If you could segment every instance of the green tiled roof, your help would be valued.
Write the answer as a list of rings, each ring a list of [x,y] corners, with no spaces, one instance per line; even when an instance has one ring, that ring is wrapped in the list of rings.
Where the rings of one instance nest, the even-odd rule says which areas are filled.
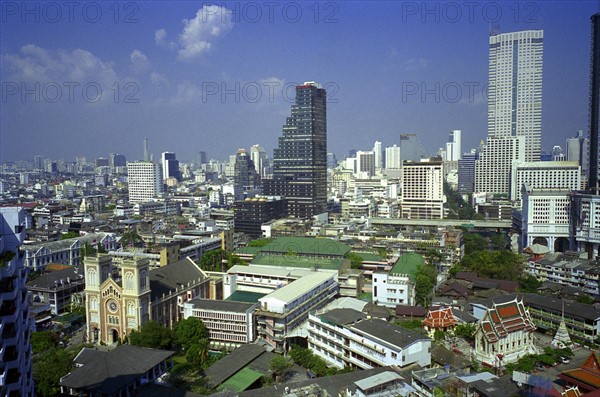
[[[234,251],[234,254],[238,254],[255,255],[261,251],[262,247],[241,247]]]
[[[221,390],[225,389],[229,390],[233,390],[237,392],[241,392],[245,390],[249,387],[256,381],[262,377],[262,373],[251,369],[246,367],[242,369],[222,384],[219,388]]]
[[[256,303],[261,298],[267,294],[246,291],[242,291],[238,290],[233,293],[225,300],[230,301],[250,303]]]
[[[320,268],[330,270],[336,270],[340,268],[345,258],[326,258],[292,255],[270,254],[263,252],[255,257],[251,263],[252,265],[275,266],[305,268]]]
[[[290,252],[307,255],[343,256],[350,251],[350,247],[348,245],[326,238],[292,237],[281,237],[259,249],[263,253],[269,252],[274,253],[286,253]]]
[[[399,257],[392,269],[391,268],[390,274],[405,274],[410,276],[411,278],[415,276],[418,267],[424,264],[424,260],[422,256],[418,254],[414,253],[408,253]]]

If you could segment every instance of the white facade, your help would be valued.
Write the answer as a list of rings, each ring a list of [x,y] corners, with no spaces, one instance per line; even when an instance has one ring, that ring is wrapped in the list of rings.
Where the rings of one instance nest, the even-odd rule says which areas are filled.
[[[164,191],[162,169],[161,165],[150,162],[131,162],[127,164],[128,176],[129,202],[131,203],[149,201],[161,195]]]
[[[502,137],[521,136],[525,137],[525,161],[539,161],[541,148],[542,92],[543,34],[543,30],[529,30],[517,32],[491,35],[489,39],[489,83],[488,106],[488,132],[490,136]]]
[[[265,176],[264,167],[265,169],[267,158],[266,150],[259,145],[256,144],[251,146],[250,151],[250,156],[255,168],[256,172],[261,178]]]
[[[516,162],[521,162],[525,160],[525,141],[524,137],[510,137],[504,138],[492,136],[488,136],[487,141],[479,155],[478,159],[475,163],[475,193],[486,193],[506,195],[508,196],[510,192],[510,179],[512,171],[512,164]]]
[[[382,149],[382,145],[380,141],[375,141],[373,149],[374,154],[375,166],[376,170],[381,170],[383,165],[383,161],[382,156],[383,154]]]
[[[397,274],[392,274],[376,272],[373,275],[373,302],[379,305],[394,308],[398,305],[415,305],[415,294],[414,285],[411,281],[409,275]]]
[[[576,191],[582,189],[581,168],[577,161],[546,161],[544,162],[515,162],[512,167],[511,186],[511,190],[510,199],[520,206],[522,197],[521,191],[524,183],[530,189],[539,190],[557,190]]]
[[[378,319],[367,319],[361,313],[351,309],[334,309],[324,313],[317,312],[309,314],[309,332],[308,337],[309,347],[313,353],[332,365],[339,368],[349,367],[364,369],[394,365],[402,367],[415,363],[425,367],[431,364],[431,340],[425,336]]]
[[[445,161],[457,161],[461,159],[462,152],[461,149],[461,130],[454,130],[449,133],[449,140],[446,144]]]
[[[401,153],[401,149],[398,145],[394,145],[385,149],[385,168],[388,170],[398,170],[402,168]]]
[[[401,210],[402,218],[411,219],[442,219],[444,215],[444,211],[443,206],[445,199],[443,184],[444,178],[444,169],[442,161],[429,161],[413,162],[405,161],[402,168],[402,181]]]
[[[568,194],[569,190],[553,190],[531,189],[524,187],[522,218],[522,249],[535,243],[547,245],[551,252],[559,251],[562,252],[569,248],[564,246],[568,243],[569,235],[569,222],[570,200]]]
[[[0,209],[0,272],[0,329],[1,333],[0,342],[0,396],[33,396],[34,388],[32,371],[31,346],[29,342],[32,320],[29,315],[29,309],[26,284],[28,271],[23,265],[23,256],[19,251],[19,247],[25,238],[26,218],[25,210],[18,207],[5,207]],[[9,252],[15,253],[14,257]],[[9,261],[8,255],[12,256]]]

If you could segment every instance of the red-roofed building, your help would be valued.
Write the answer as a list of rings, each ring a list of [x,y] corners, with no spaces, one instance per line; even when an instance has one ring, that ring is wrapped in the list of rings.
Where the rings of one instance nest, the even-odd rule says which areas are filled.
[[[427,332],[432,337],[436,330],[440,330],[445,331],[453,329],[459,321],[455,318],[450,307],[439,307],[435,308],[431,308],[428,312],[425,319],[421,322],[423,327]]]
[[[475,344],[474,355],[476,360],[495,367],[518,361],[523,356],[529,354],[538,354],[534,341],[533,332],[536,328],[529,313],[524,307],[523,300],[514,300],[502,303],[497,303],[487,310],[483,318],[478,325],[475,335]]]
[[[586,361],[581,367],[565,371],[558,375],[561,379],[565,380],[567,386],[577,386],[580,391],[584,394],[596,390],[600,389],[600,354],[597,352],[592,352]]]

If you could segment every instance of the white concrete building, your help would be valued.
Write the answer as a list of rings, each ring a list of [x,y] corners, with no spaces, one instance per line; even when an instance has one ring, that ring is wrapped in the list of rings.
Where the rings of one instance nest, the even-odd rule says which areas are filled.
[[[400,327],[379,319],[367,319],[366,315],[353,309],[339,308],[323,312],[318,311],[309,315],[308,340],[311,351],[333,366],[340,368],[348,367],[361,369],[365,369],[393,365],[403,367],[413,363],[423,366],[429,366],[431,362],[431,340],[422,334]]]
[[[127,163],[128,178],[129,200],[130,203],[150,201],[155,198],[162,195],[164,191],[162,169],[161,165],[150,162],[138,161],[140,162],[131,162]]]
[[[488,136],[504,137],[523,136],[525,140],[525,161],[539,161],[541,148],[542,94],[543,34],[543,30],[529,30],[516,32],[490,35],[489,40],[489,83],[488,106]]]
[[[461,149],[461,130],[452,130],[449,134],[449,140],[446,144],[445,158],[443,159],[446,161],[450,161],[455,162],[461,159],[462,152]]]
[[[488,136],[487,141],[479,155],[475,163],[475,193],[485,193],[505,195],[508,197],[510,193],[510,179],[512,171],[512,164],[516,162],[521,162],[525,160],[525,138],[516,136],[512,137],[504,137]]]
[[[23,265],[23,255],[19,248],[26,236],[26,213],[21,207],[5,207],[0,209],[0,364],[0,396],[25,396],[29,397],[34,395],[34,389],[32,369],[31,347],[29,340],[31,330],[32,318],[30,318],[26,284],[28,271]]]
[[[389,272],[374,272],[372,276],[373,302],[378,305],[394,308],[398,305],[415,305],[414,275],[418,266],[424,263],[422,256],[415,253],[408,253],[401,256],[396,262]]]
[[[419,162],[404,161],[402,169],[402,181],[401,210],[402,218],[411,219],[443,219],[444,215],[444,206],[445,199],[443,183],[444,179],[444,167],[442,161],[436,161],[431,160]]]
[[[521,241],[521,250],[528,246],[535,244],[545,245],[549,248],[550,252],[563,252],[569,249],[569,222],[570,200],[568,190],[554,190],[532,189],[525,185],[523,188],[523,207],[521,213],[522,220]]]
[[[511,191],[510,198],[517,206],[521,206],[522,193],[521,192],[524,183],[530,189],[539,190],[558,190],[575,191],[583,189],[581,173],[581,168],[577,161],[545,161],[543,162],[516,162],[512,164],[511,187]]]

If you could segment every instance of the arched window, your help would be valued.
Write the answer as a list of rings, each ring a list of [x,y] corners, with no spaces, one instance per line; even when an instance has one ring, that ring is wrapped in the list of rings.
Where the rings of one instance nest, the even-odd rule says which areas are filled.
[[[98,304],[98,299],[95,297],[91,297],[90,300],[90,309],[94,311],[98,311],[99,303]]]
[[[129,290],[133,290],[134,288],[134,275],[132,272],[128,272],[125,276],[125,289]]]
[[[128,307],[127,312],[129,316],[135,316],[135,306],[133,302],[130,302],[128,305]]]
[[[98,285],[97,274],[96,269],[92,268],[90,268],[87,270],[87,274],[88,278],[87,283],[91,286],[96,286]]]
[[[139,285],[141,290],[143,290],[147,288],[147,270],[146,272],[145,270],[140,273],[140,278]]]

